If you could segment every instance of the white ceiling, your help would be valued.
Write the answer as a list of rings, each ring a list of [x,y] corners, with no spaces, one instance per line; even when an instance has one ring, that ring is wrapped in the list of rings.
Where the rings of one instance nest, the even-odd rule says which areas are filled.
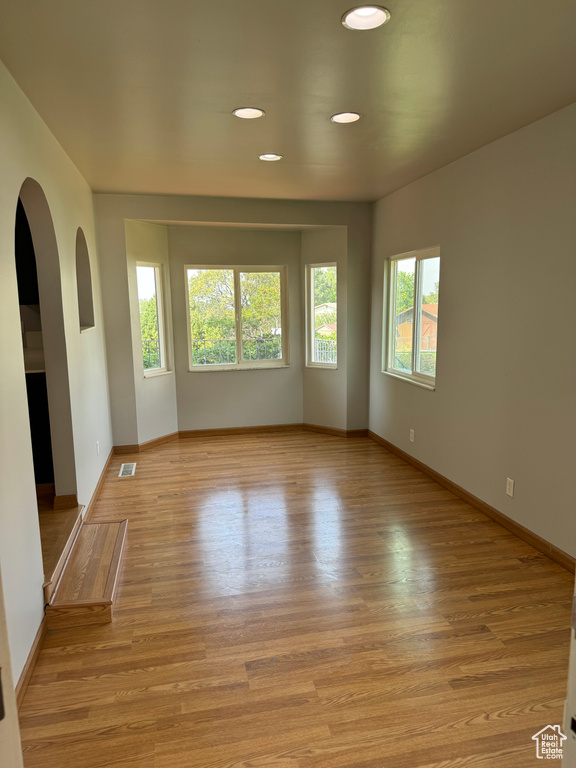
[[[365,33],[346,30],[340,23],[341,14],[354,4],[347,0],[4,0],[0,4],[0,57],[95,191],[340,200],[373,200],[576,100],[576,0],[383,0],[393,17],[386,26]],[[264,119],[248,121],[230,115],[237,106],[258,106],[267,111]],[[358,110],[364,118],[351,126],[331,123],[331,113]],[[256,158],[263,152],[282,153],[284,161],[265,164]]]

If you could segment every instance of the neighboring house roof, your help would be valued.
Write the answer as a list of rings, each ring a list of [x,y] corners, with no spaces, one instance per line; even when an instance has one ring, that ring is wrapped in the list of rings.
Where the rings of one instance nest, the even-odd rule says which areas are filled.
[[[325,335],[329,335],[337,332],[337,323],[326,323],[315,329],[318,334]]]
[[[337,307],[337,303],[333,302],[328,302],[316,306],[314,311],[316,315],[326,312],[336,311]]]
[[[422,314],[423,318],[427,318],[436,323],[438,319],[438,304],[424,304],[422,307]],[[397,314],[397,319],[401,319],[401,322],[412,322],[413,312],[413,306]]]

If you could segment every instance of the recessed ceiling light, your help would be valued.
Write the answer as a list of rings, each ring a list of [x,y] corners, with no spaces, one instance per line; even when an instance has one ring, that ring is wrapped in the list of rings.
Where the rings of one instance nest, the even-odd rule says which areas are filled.
[[[255,119],[264,116],[265,112],[259,108],[249,107],[244,107],[242,108],[238,108],[233,111],[233,115],[239,118],[246,119]]]
[[[272,153],[264,153],[266,154],[261,154],[259,157],[260,160],[268,162],[274,162],[283,159],[283,156],[278,154]]]
[[[368,5],[369,6],[360,6],[347,11],[342,18],[342,23],[346,28],[356,30],[367,30],[376,28],[386,23],[390,18],[390,13],[385,7]]]
[[[345,112],[341,113],[338,113],[331,116],[331,121],[337,123],[352,123],[358,121],[361,117],[360,113],[350,112]]]

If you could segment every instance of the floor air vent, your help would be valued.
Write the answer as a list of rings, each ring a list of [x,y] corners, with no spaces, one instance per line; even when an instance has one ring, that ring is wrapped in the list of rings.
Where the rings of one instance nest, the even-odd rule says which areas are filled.
[[[118,477],[131,477],[135,475],[136,463],[122,463],[120,469]]]

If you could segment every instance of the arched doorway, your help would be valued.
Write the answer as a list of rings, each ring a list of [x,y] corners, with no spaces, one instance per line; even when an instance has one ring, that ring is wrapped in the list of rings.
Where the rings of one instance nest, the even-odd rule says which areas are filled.
[[[35,180],[27,178],[21,188],[17,206],[15,226],[15,251],[31,436],[33,448],[35,477],[38,492],[40,525],[46,582],[51,579],[79,514],[76,497],[76,476],[69,382],[59,256],[53,222],[44,192]]]

